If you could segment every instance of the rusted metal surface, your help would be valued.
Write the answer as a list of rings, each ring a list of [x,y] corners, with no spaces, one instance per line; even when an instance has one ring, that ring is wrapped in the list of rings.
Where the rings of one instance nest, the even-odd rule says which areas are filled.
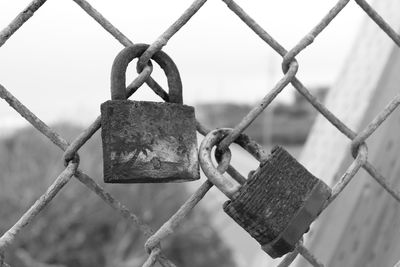
[[[187,181],[199,179],[199,170],[197,158],[197,144],[196,140],[194,107],[171,103],[160,103],[123,100],[110,100],[101,106],[102,118],[103,155],[104,161],[104,178],[106,182],[120,183],[135,182],[156,182]]]
[[[199,155],[201,166],[210,181],[220,189],[230,200],[224,204],[224,211],[261,244],[263,249],[274,259],[294,250],[298,242],[321,211],[331,194],[331,189],[323,182],[310,173],[287,152],[281,147],[274,148],[269,156],[261,162],[260,166],[249,178],[244,184],[240,185],[223,176],[222,172],[214,167],[211,158],[211,150],[221,140],[233,131],[228,129],[218,129],[209,133],[204,139],[200,147]]]
[[[111,81],[111,93],[112,99],[101,105],[101,122],[102,128],[104,181],[110,183],[148,183],[192,181],[200,178],[197,154],[196,122],[194,108],[182,104],[182,85],[178,70],[172,59],[163,52],[159,51],[153,55],[153,60],[159,64],[166,74],[169,88],[169,103],[142,101],[134,101],[126,100],[126,92],[125,83],[127,66],[134,58],[138,58],[150,46],[143,44],[137,44],[123,49],[116,57],[112,68]]]

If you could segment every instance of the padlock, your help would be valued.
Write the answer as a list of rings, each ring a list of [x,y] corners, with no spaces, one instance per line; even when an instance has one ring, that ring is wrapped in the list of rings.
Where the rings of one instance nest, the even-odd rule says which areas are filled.
[[[136,44],[122,50],[115,59],[112,67],[111,82],[111,91],[112,99],[101,104],[101,117],[104,170],[104,181],[108,183],[157,183],[191,181],[200,178],[198,161],[195,112],[193,107],[182,104],[182,86],[178,69],[170,57],[162,51],[155,53],[152,59],[159,64],[166,74],[169,88],[169,102],[132,101],[126,99],[125,73],[128,65],[134,58],[139,58],[149,46],[145,44]]]
[[[283,148],[278,146],[274,148],[268,158],[259,164],[260,166],[243,185],[238,185],[218,172],[212,164],[210,152],[213,146],[219,143],[231,130],[225,129],[219,129],[209,133],[204,139],[200,146],[199,157],[201,166],[208,179],[222,191],[230,200],[224,203],[223,208],[227,214],[261,244],[263,250],[273,258],[280,257],[289,252],[293,251],[296,245],[303,235],[322,210],[331,193],[330,187],[309,172]]]

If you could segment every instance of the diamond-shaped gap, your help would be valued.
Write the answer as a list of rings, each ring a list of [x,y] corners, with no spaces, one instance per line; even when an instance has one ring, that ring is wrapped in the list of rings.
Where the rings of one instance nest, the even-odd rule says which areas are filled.
[[[7,259],[12,264],[19,261],[19,255],[26,254],[41,262],[49,262],[69,265],[78,263],[82,266],[94,265],[101,266],[110,261],[130,261],[135,258],[144,259],[147,255],[143,248],[144,238],[137,228],[128,221],[123,219],[94,194],[77,181],[72,180],[57,196],[51,203],[51,207],[43,210],[35,219],[17,238],[12,250],[7,250]],[[2,162],[9,163],[6,168],[2,168],[3,172],[2,183],[11,186],[3,188],[1,196],[2,200],[2,232],[12,225],[42,193],[63,168],[60,161],[61,151],[55,147],[48,144],[48,140],[34,129],[29,128],[18,133],[10,139],[0,140],[0,148],[4,157]],[[186,198],[181,189],[174,184],[153,186],[117,186],[110,188],[111,193],[116,196],[132,210],[138,213],[140,217],[158,227],[170,216]],[[100,144],[98,139],[93,139],[79,151],[82,159],[81,167],[91,173],[98,173],[101,162]],[[68,138],[75,136],[83,129],[73,128],[67,125],[61,126],[56,130],[65,133]],[[191,236],[185,231],[173,239]],[[201,227],[195,227],[198,234]],[[9,174],[7,167],[12,169]],[[195,220],[193,216],[188,220]],[[128,254],[132,258],[125,258]]]
[[[93,120],[99,112],[99,103],[107,98],[109,85],[109,70],[111,66],[112,59],[120,47],[110,38],[104,38],[102,30],[89,22],[90,18],[83,13],[70,1],[48,1],[34,17],[23,26],[25,34],[18,34],[12,37],[0,51],[1,59],[3,63],[0,68],[1,82],[27,106],[44,121],[53,122],[60,120],[68,120],[78,123],[87,123]]]
[[[121,221],[120,217],[93,193],[76,181],[72,180],[57,196],[51,203],[49,208],[45,208],[17,237],[16,241],[6,253],[7,260],[12,264],[23,262],[28,256],[39,262],[57,263],[69,265],[74,264],[85,266],[93,264],[97,266],[104,266],[104,259],[111,260],[114,254],[104,255],[103,251],[118,240],[116,236],[121,237],[122,233],[118,229],[123,225],[122,231],[128,229],[130,223],[125,220]],[[64,168],[59,160],[62,153],[56,147],[48,145],[48,140],[34,129],[28,128],[11,137],[0,141],[1,154],[6,165],[2,167],[2,193],[2,205],[1,228],[3,232],[16,221],[37,198],[46,190],[48,186],[60,172]],[[84,146],[80,152],[83,158],[93,158],[93,155],[99,155],[99,145],[94,146]],[[74,128],[66,124],[65,126],[56,127],[58,131],[63,132],[68,137],[76,136],[82,129]],[[129,234],[133,236],[132,240],[137,240],[139,229],[132,227]],[[82,168],[88,169],[87,161],[81,163]],[[93,165],[98,169],[101,159],[97,156],[97,164]],[[142,251],[142,246],[137,245]]]
[[[325,55],[320,59],[326,59],[329,54],[326,49],[329,46],[322,43],[330,43],[329,52],[341,51],[334,61],[330,60],[323,60],[334,65],[335,62],[342,62],[340,68],[331,74],[329,79],[339,84],[341,80],[348,79],[349,76],[354,76],[355,83],[360,78],[358,73],[373,72],[375,65],[383,65],[387,57],[388,45],[394,45],[391,40],[386,37],[384,32],[376,27],[372,21],[367,21],[371,18],[365,18],[365,14],[360,13],[360,7],[355,3],[352,0],[331,23],[320,35],[311,46],[300,52],[297,58],[300,64],[299,78],[308,87],[307,79],[309,75],[300,76],[302,68],[308,63],[302,60],[303,56],[311,55],[320,49]],[[377,61],[371,65],[362,66],[363,70],[358,67],[346,73],[337,71],[342,69],[349,64],[347,58],[352,54],[364,54],[370,57],[372,52]],[[376,7],[383,12],[387,12],[386,17],[390,18],[393,25],[400,24],[395,11],[397,9],[392,6],[398,4],[395,0],[390,3],[376,1]],[[365,49],[361,51],[355,49],[357,43],[367,34],[370,36],[368,42],[371,47],[378,47],[382,48],[369,51]],[[342,33],[344,28],[348,33],[340,38],[347,42],[334,42],[327,36],[336,31],[336,35],[339,28]],[[363,80],[363,84],[367,86],[377,82],[377,75],[366,75]],[[343,108],[349,112],[355,108],[350,105],[346,105],[344,102]],[[347,99],[351,99],[350,94],[355,95],[361,93],[355,90],[351,90]],[[315,64],[316,60],[308,62],[318,67],[322,64]],[[357,33],[352,36],[346,37],[351,31]],[[349,20],[356,20],[356,23],[348,23]],[[365,103],[361,103],[357,108],[361,108]],[[354,29],[349,29],[349,25],[353,25]],[[381,50],[385,51],[386,55],[381,54]],[[325,68],[321,68],[325,73]],[[375,27],[375,31],[371,28]],[[324,63],[324,67],[328,64]],[[315,73],[319,71],[312,71]]]
[[[350,2],[322,33],[316,39],[314,43],[301,52],[297,57],[300,64],[300,71],[305,62],[301,58],[302,55],[312,54],[323,42],[331,42],[336,46],[339,42],[336,40],[331,40],[326,36],[331,31],[336,31],[349,25],[348,20],[354,20],[355,16],[361,23],[357,28],[355,34],[351,37],[352,45],[347,44],[346,52],[338,55],[342,56],[340,69],[333,76],[335,83],[331,83],[332,89],[327,97],[332,100],[327,103],[327,108],[348,126],[352,129],[359,129],[361,121],[356,118],[361,116],[360,112],[366,108],[374,91],[366,88],[370,88],[376,84],[382,78],[377,74],[382,72],[384,67],[390,56],[391,47],[396,46],[393,42],[362,12],[356,3]],[[349,139],[341,133],[329,122],[324,118],[321,117],[312,131],[313,135],[310,139],[316,139],[316,136],[325,136],[330,140],[336,140],[337,144],[331,146],[337,149],[331,149],[317,150],[322,153],[318,157],[331,159],[331,166],[330,170],[334,171],[336,164],[340,164],[338,153],[347,154],[350,152],[346,148],[339,150],[337,148],[342,147],[349,142]],[[308,166],[315,173],[325,173],[325,177],[337,177],[333,174],[328,174],[323,171],[316,161],[305,160],[309,163],[314,162],[316,163]],[[303,155],[302,159],[310,159],[316,157],[314,149],[309,148]],[[298,74],[299,79],[307,86],[307,80]],[[360,99],[362,94],[362,100],[355,105],[353,99]],[[326,66],[319,64],[317,60],[313,60],[316,66]],[[323,143],[332,143],[318,138]],[[349,88],[344,92],[343,87]],[[333,90],[336,88],[341,88],[341,90]],[[332,48],[333,52],[338,49]],[[340,36],[341,40],[346,38]],[[364,45],[366,41],[368,45]],[[385,10],[390,12],[390,9]]]
[[[258,70],[264,73],[269,72],[269,66],[267,62],[270,58],[269,50],[264,48],[262,44],[254,42],[256,38],[243,27],[235,28],[231,25],[240,25],[236,18],[231,16],[221,4],[211,1],[206,3],[200,11],[170,40],[168,48],[175,60],[181,72],[184,88],[184,93],[188,95],[188,102],[192,104],[206,102],[225,102],[232,101],[241,103],[245,100],[254,101],[259,98],[255,92],[266,91],[268,87],[267,81],[252,74]],[[254,63],[251,58],[254,54],[263,59]],[[243,76],[252,78],[245,82]]]
[[[49,140],[35,129],[31,127],[17,130],[14,134],[0,139],[0,155],[2,155],[1,166],[2,172],[0,176],[1,186],[1,220],[0,224],[1,234],[8,230],[28,209],[47,189],[50,185],[61,172],[65,168],[60,160],[62,153],[58,148],[50,144]],[[29,223],[22,232],[18,234],[15,241],[11,246],[13,248],[6,251],[7,259],[11,264],[18,263],[21,255],[32,255],[34,259],[40,260],[44,253],[40,255],[37,253],[37,249],[43,248],[43,243],[45,239],[53,237],[55,233],[51,231],[55,225],[55,220],[62,220],[63,216],[69,213],[69,210],[59,209],[62,205],[69,207],[68,196],[71,196],[71,191],[63,189],[58,194],[58,200],[51,201],[52,208],[45,208],[34,218],[33,222]],[[56,130],[61,131],[68,137],[77,134],[78,130],[67,125],[57,125]],[[79,194],[80,190],[74,190],[75,194]],[[69,200],[77,200],[73,197],[69,197]],[[54,242],[51,247],[55,250]],[[53,217],[47,215],[53,213]],[[57,233],[57,235],[62,235],[62,233]]]
[[[307,47],[296,56],[300,66],[297,76],[307,87],[331,86],[335,81],[341,69],[348,54],[357,38],[357,32],[360,26],[362,16],[357,12],[357,7],[351,0],[330,23],[315,39],[313,43]],[[334,2],[332,5],[328,5],[320,12],[319,17],[315,19],[313,25],[294,43],[296,44],[314,27],[315,27],[335,4]],[[285,48],[289,50],[295,45]]]

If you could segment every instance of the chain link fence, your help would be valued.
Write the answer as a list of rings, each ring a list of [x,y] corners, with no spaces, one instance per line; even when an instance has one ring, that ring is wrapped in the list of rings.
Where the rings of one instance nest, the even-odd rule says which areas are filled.
[[[313,41],[335,18],[346,6],[351,0],[340,0],[318,24],[291,49],[286,49],[266,31],[233,0],[223,0],[229,9],[269,46],[282,57],[282,77],[269,93],[249,112],[219,144],[219,148],[223,150],[229,147],[240,135],[285,88],[290,84],[320,113],[342,133],[351,140],[351,150],[354,160],[336,184],[332,186],[332,195],[325,205],[325,208],[332,203],[361,168],[365,169],[393,198],[400,202],[400,194],[376,168],[367,159],[368,154],[366,141],[400,104],[400,94],[393,98],[381,112],[361,131],[357,133],[348,127],[320,102],[316,99],[296,76],[299,65],[295,57],[309,46]],[[79,167],[79,159],[77,152],[93,134],[101,127],[100,116],[84,131],[75,138],[72,143],[68,143],[65,139],[37,117],[4,87],[0,84],[0,96],[23,117],[64,152],[65,168],[43,194],[13,226],[0,237],[0,266],[9,266],[4,258],[4,252],[14,241],[24,227],[28,226],[43,209],[70,180],[74,177],[96,194],[107,204],[120,213],[122,217],[138,227],[143,233],[147,239],[145,247],[149,255],[143,266],[153,266],[157,262],[163,266],[177,266],[163,254],[160,242],[164,239],[173,234],[175,229],[184,221],[189,212],[193,210],[213,185],[207,180],[197,190],[180,208],[176,213],[157,230],[153,230],[131,211],[105,190],[83,171]],[[163,48],[174,35],[202,8],[207,0],[195,0],[173,24],[152,43],[139,59],[138,64],[144,67],[154,54]],[[115,27],[85,0],[75,0],[73,1],[125,47],[135,44]],[[0,33],[0,47],[24,24],[28,21],[41,6],[45,4],[46,0],[34,0],[4,29]],[[168,102],[168,95],[163,89],[151,76],[152,69],[145,66],[140,74],[127,88],[129,97],[145,82],[157,95]],[[400,35],[364,0],[354,0],[365,12],[393,41],[396,45],[400,47]],[[278,266],[290,266],[299,254],[303,257],[313,266],[325,266],[318,259],[318,255],[313,255],[300,241],[294,251],[285,256]],[[226,171],[238,180],[243,182],[234,167],[229,166]],[[197,121],[197,131],[205,136],[210,130]],[[256,156],[261,162],[267,155],[261,148]]]

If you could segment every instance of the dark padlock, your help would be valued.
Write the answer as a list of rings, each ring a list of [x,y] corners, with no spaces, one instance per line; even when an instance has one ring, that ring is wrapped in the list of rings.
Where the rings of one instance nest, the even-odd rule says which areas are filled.
[[[112,100],[107,101],[101,105],[101,117],[104,167],[104,181],[108,183],[157,183],[190,181],[199,179],[195,112],[193,107],[182,104],[182,86],[178,69],[170,57],[162,51],[155,53],[152,59],[159,64],[167,76],[169,91],[169,102],[130,101],[126,99],[126,70],[128,65],[133,59],[141,56],[148,46],[143,43],[124,48],[114,60],[111,77],[111,90]]]
[[[230,132],[226,129],[219,129],[208,134],[201,144],[199,156],[201,166],[208,179],[231,199],[224,203],[224,211],[232,218],[255,239],[261,244],[263,250],[267,252],[272,258],[280,257],[289,252],[293,251],[297,243],[322,210],[331,193],[330,187],[307,171],[300,163],[281,147],[275,147],[269,156],[243,185],[239,185],[221,175],[212,165],[210,152],[212,147]]]

